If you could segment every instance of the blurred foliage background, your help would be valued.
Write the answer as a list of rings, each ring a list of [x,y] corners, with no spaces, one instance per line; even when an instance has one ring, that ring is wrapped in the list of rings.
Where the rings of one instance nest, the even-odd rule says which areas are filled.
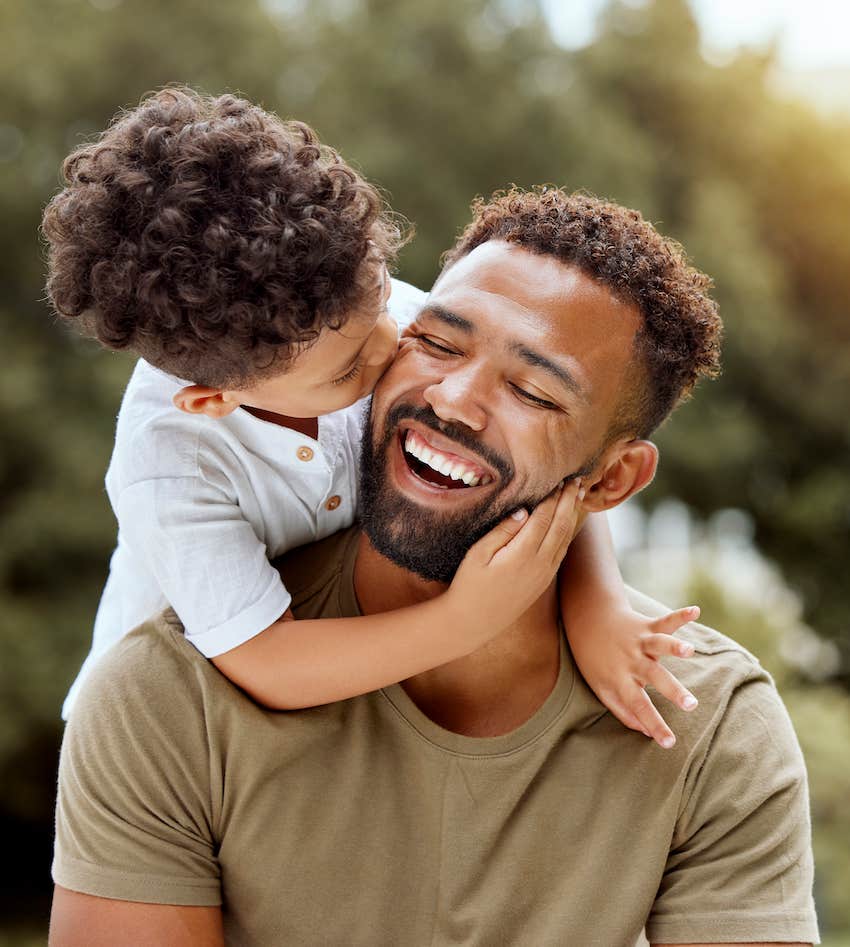
[[[63,155],[151,89],[179,81],[209,92],[238,91],[287,117],[302,118],[386,190],[395,209],[416,223],[417,236],[401,258],[400,276],[427,289],[442,251],[467,219],[470,198],[510,184],[552,183],[591,191],[634,207],[685,244],[698,266],[712,274],[727,329],[724,376],[702,390],[660,433],[662,472],[643,502],[648,509],[671,496],[683,501],[697,523],[726,507],[745,509],[756,545],[803,608],[800,618],[830,645],[834,661],[814,674],[788,654],[786,619],[768,606],[748,606],[725,595],[722,582],[695,573],[692,586],[708,620],[755,650],[775,673],[796,723],[810,768],[818,864],[817,894],[823,929],[837,943],[850,934],[850,622],[847,618],[850,511],[850,118],[824,115],[775,91],[771,53],[740,52],[721,64],[703,57],[698,27],[686,0],[607,4],[594,42],[575,52],[557,46],[536,0],[145,0],[0,0],[0,73],[1,349],[8,357],[0,376],[0,648],[0,830],[10,853],[0,891],[1,943],[38,942],[46,926],[60,702],[84,655],[116,528],[101,485],[111,449],[115,414],[132,362],[72,337],[54,323],[43,300],[43,252],[36,238],[41,209],[57,187]]]

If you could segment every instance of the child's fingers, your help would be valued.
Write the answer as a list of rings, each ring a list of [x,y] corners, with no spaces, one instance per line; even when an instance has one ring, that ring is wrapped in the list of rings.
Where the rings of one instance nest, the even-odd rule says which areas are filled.
[[[700,614],[700,610],[698,606],[689,606],[671,612],[664,616],[653,621],[651,625],[654,632],[667,635],[672,634],[682,626],[688,622],[697,620]]]
[[[497,552],[502,549],[518,534],[529,517],[525,509],[519,508],[495,526],[470,548],[467,555],[476,562],[483,564],[489,563]]]
[[[574,535],[579,509],[579,498],[584,495],[581,485],[581,479],[578,478],[561,486],[549,526],[541,541],[540,550],[541,554],[548,556],[553,562],[560,563],[565,556]]]
[[[622,724],[628,728],[641,732],[648,737],[650,736],[648,732],[640,721],[622,702],[618,700],[612,695],[608,695],[603,702],[610,711]]]
[[[524,523],[515,543],[511,547],[512,552],[515,550],[524,557],[536,554],[548,530],[554,516],[561,488],[559,487],[538,504]]]
[[[693,645],[686,641],[668,634],[657,633],[644,635],[641,639],[641,649],[645,655],[656,660],[662,657],[674,657],[687,658],[693,656],[695,650]]]
[[[671,748],[675,743],[675,736],[661,716],[644,689],[640,687],[634,697],[629,703],[629,709],[641,725],[642,729],[660,746],[666,749]]]
[[[521,520],[513,533],[517,540],[511,544],[511,554],[515,553],[527,561],[528,556],[542,556],[546,563],[558,564],[564,558],[575,528],[577,516],[576,496],[579,490],[578,482],[572,482],[566,485],[561,484],[539,503],[524,524]],[[506,546],[511,537],[500,541],[498,530],[508,524],[507,531],[513,530],[513,523],[509,517],[480,540],[472,549],[483,543],[482,552],[489,552],[488,561]]]
[[[682,709],[688,711],[693,710],[698,704],[696,697],[685,687],[678,680],[669,670],[656,662],[646,675],[648,683],[652,685],[660,694]]]

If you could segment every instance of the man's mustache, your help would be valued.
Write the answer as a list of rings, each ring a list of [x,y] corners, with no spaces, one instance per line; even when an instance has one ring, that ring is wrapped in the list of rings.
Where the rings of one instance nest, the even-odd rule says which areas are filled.
[[[509,482],[514,476],[513,464],[491,448],[479,442],[467,426],[445,421],[436,416],[430,407],[402,403],[393,407],[387,415],[385,427],[385,441],[389,441],[394,431],[403,420],[414,420],[454,441],[472,453],[476,454],[499,473],[503,483]]]

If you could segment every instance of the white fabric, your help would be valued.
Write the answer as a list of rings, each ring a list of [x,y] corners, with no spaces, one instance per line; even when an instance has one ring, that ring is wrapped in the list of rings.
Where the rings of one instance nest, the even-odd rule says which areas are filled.
[[[169,604],[185,626],[187,638],[208,658],[239,646],[279,619],[290,605],[290,596],[269,560],[293,548],[350,526],[356,511],[359,442],[367,398],[342,411],[319,418],[318,440],[257,418],[240,407],[222,420],[183,413],[172,404],[172,395],[189,382],[169,376],[140,359],[131,378],[119,411],[114,451],[106,477],[107,493],[119,524],[118,541],[95,621],[92,648],[63,705],[63,718],[68,718],[83,680],[99,657],[127,632]],[[413,320],[426,294],[395,279],[388,307],[401,328]],[[340,499],[333,510],[326,507],[332,496]]]

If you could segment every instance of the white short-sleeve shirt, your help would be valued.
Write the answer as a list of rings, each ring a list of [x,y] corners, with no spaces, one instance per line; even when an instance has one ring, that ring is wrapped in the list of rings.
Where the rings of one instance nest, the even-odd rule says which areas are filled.
[[[169,604],[179,616],[189,639],[205,657],[214,657],[240,645],[279,619],[290,605],[290,596],[269,560],[299,545],[318,540],[352,524],[356,510],[360,436],[368,399],[319,418],[317,440],[258,418],[240,407],[221,420],[182,412],[173,405],[172,396],[189,382],[169,376],[140,359],[128,384],[118,416],[115,445],[106,477],[107,492],[118,522],[118,540],[95,621],[92,648],[63,705],[63,716],[67,719],[83,680],[96,660],[127,632]],[[425,293],[394,279],[388,308],[402,329],[413,319],[425,299]]]

